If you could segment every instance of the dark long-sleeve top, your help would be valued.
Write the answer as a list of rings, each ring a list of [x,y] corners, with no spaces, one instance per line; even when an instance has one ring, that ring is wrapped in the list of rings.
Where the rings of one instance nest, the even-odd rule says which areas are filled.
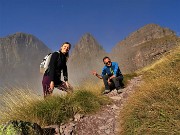
[[[52,54],[48,68],[45,73],[45,76],[49,76],[51,81],[54,81],[54,84],[57,85],[61,83],[61,71],[63,71],[64,81],[68,81],[68,75],[66,61],[66,55],[64,54],[60,51],[61,52],[55,52]]]

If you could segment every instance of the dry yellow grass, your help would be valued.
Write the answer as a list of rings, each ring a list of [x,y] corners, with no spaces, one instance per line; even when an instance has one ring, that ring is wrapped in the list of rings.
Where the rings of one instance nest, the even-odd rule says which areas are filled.
[[[82,83],[80,83],[82,84],[76,87],[75,86],[75,90],[82,90],[82,89],[93,92],[94,94],[101,95],[103,90],[104,90],[104,85],[102,80],[98,80],[97,82],[94,82],[94,80],[86,80]]]
[[[180,71],[179,73],[180,65],[180,47],[178,46],[160,60],[136,73],[143,75],[144,82],[141,86],[137,88],[136,92],[130,96],[124,108],[121,113],[121,118],[122,122],[121,125],[122,127],[121,134],[136,134],[140,135],[145,134],[180,134],[180,95]]]
[[[4,94],[1,99],[2,105],[0,111],[0,123],[1,123],[5,122],[9,120],[18,119],[22,120],[25,119],[27,120],[28,119],[32,121],[32,119],[28,116],[29,108],[32,104],[43,99],[43,98],[33,93],[33,90],[28,89],[14,88],[15,89],[11,89]],[[23,111],[21,110],[22,108],[24,109]],[[27,113],[24,113],[25,112]]]
[[[0,124],[2,124],[8,121],[13,120],[19,120],[26,121],[39,124],[39,125],[43,126],[51,124],[58,124],[64,122],[70,118],[73,118],[73,115],[77,113],[90,113],[95,112],[100,109],[100,107],[106,104],[110,104],[110,100],[107,97],[100,95],[100,90],[101,92],[100,86],[87,83],[83,83],[85,84],[81,87],[79,87],[72,93],[67,94],[63,96],[55,95],[56,96],[51,96],[45,99],[41,96],[39,96],[35,94],[33,94],[32,90],[22,89],[14,88],[16,89],[11,89],[11,91],[5,93],[2,100],[3,102],[2,106],[0,110]]]

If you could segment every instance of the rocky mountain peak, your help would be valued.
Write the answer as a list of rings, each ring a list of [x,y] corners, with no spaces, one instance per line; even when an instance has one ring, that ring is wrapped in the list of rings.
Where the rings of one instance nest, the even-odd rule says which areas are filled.
[[[89,33],[87,33],[83,35],[80,40],[78,44],[81,45],[83,45],[81,44],[87,45],[89,44],[84,44],[85,43],[89,43],[93,45],[95,44],[93,43],[97,43],[93,36]]]
[[[41,61],[47,53],[51,52],[51,51],[44,43],[34,36],[30,34],[22,33],[18,32],[18,33],[13,34],[6,37],[0,38],[0,78],[3,78],[3,80],[0,79],[0,81],[13,83],[15,80],[19,82],[25,81],[26,79],[27,83],[31,78],[32,81],[32,78],[37,78],[37,76],[39,72],[39,65]]]
[[[25,46],[25,48],[32,47],[37,49],[38,47],[41,51],[42,48],[43,50],[45,46],[43,42],[41,41],[36,37],[34,35],[20,32],[18,32],[16,33],[3,38],[0,38],[1,40],[1,42],[6,43],[8,43],[10,45],[14,45],[14,46],[16,45],[17,47],[17,44],[20,48],[20,46],[24,48]]]
[[[90,33],[87,33],[85,34],[81,37],[79,41],[75,46],[73,50],[71,56],[72,54],[72,57],[77,54],[79,55],[90,54],[88,55],[96,54],[101,52],[105,52],[103,48],[95,39]]]
[[[120,42],[112,49],[111,56],[122,65],[122,70],[125,72],[132,72],[147,65],[161,57],[162,55],[173,47],[177,45],[177,41],[178,39],[174,31],[171,30],[167,28],[162,27],[156,24],[148,24],[140,28],[136,31],[132,33],[126,38],[122,41]]]
[[[142,36],[143,38],[144,36],[144,40],[149,41],[149,40],[159,38],[170,35],[175,35],[175,32],[167,28],[162,27],[156,24],[148,24],[143,27],[139,29],[133,33],[132,33],[130,37],[136,36],[137,39],[137,34]]]
[[[106,53],[102,47],[95,39],[90,33],[85,33],[80,39],[78,43],[77,43],[72,51],[72,52],[68,61],[69,76],[74,84],[78,84],[83,79],[88,77],[89,79],[90,72],[93,70],[97,70],[99,71],[102,67],[102,59],[106,54]]]
[[[148,24],[140,28],[136,31],[132,33],[126,38],[118,44],[118,46],[123,45],[133,46],[137,46],[138,45],[154,39],[162,38],[162,37],[170,35],[175,35],[175,32],[167,28],[164,28],[156,24]]]

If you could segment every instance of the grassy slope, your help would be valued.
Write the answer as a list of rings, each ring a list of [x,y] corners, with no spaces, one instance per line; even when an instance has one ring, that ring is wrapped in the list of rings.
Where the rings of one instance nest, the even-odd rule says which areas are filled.
[[[96,86],[88,88],[82,87],[77,90],[73,93],[65,96],[53,96],[48,98],[44,100],[43,98],[38,96],[34,94],[28,90],[20,89],[10,90],[12,91],[6,93],[1,100],[3,100],[4,104],[0,109],[0,124],[2,124],[10,120],[21,120],[40,124],[42,126],[52,124],[56,124],[64,122],[68,120],[73,117],[76,113],[83,113],[81,114],[91,113],[95,112],[100,109],[101,106],[110,103],[110,101],[107,97],[100,95],[101,87],[99,86]]]
[[[138,74],[142,74],[144,82],[136,91],[133,95],[131,95],[124,108],[121,113],[121,118],[122,122],[121,124],[122,130],[121,134],[133,134],[131,135],[138,134],[140,135],[145,134],[180,134],[180,71],[179,73],[180,65],[180,45],[174,49],[168,54],[161,59],[150,66],[147,67],[138,72]]]

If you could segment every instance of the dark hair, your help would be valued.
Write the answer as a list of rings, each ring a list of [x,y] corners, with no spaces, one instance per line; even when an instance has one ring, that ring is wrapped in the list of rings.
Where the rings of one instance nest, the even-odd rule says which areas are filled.
[[[71,44],[68,42],[64,42],[61,46],[61,48],[64,44],[68,44],[69,46],[69,51],[71,48]],[[65,55],[66,57],[66,61],[67,61],[69,57],[69,53],[68,51]]]
[[[104,60],[108,58],[109,59],[111,59],[107,56],[106,55],[103,59],[103,63],[104,61]]]
[[[71,49],[71,44],[68,42],[64,42],[61,46],[61,48],[64,44],[68,44],[69,45],[69,49]]]

